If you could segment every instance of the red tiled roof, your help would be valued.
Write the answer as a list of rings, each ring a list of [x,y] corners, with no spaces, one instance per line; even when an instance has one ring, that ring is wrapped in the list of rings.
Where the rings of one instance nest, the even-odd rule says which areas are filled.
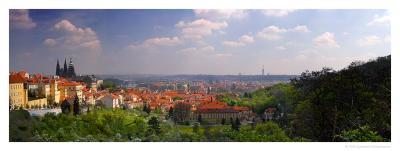
[[[10,84],[17,83],[24,83],[25,82],[25,78],[18,74],[12,74],[14,75],[9,75],[9,82]]]
[[[27,72],[25,71],[21,71],[16,74],[18,74],[25,78],[25,74],[27,74]]]
[[[234,106],[233,109],[239,111],[249,111],[249,108],[248,107]]]
[[[81,85],[79,83],[72,81],[62,81],[62,82],[58,84],[61,86],[76,86]]]
[[[208,101],[206,102],[202,102],[197,108],[201,110],[204,109],[224,109],[228,108],[228,105],[224,102],[212,101]]]
[[[268,113],[272,113],[276,112],[277,109],[276,108],[270,107],[271,108],[268,108],[264,111]]]

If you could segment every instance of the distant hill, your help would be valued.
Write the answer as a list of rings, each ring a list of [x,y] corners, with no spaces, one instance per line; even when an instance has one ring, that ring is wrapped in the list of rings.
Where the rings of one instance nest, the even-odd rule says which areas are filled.
[[[186,81],[184,80],[191,81],[222,81],[226,80],[231,81],[289,81],[294,78],[298,77],[298,75],[244,75],[204,75],[201,74],[197,75],[95,75],[101,79],[109,79],[109,78],[133,81],[175,81],[179,80]]]

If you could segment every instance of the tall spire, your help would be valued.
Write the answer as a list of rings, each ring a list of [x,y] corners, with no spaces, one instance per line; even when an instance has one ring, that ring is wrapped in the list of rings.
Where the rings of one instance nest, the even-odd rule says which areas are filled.
[[[64,69],[63,67],[64,72],[63,70],[63,76],[66,77],[67,77],[68,73],[68,69],[66,61],[66,57],[64,63]]]
[[[75,78],[76,76],[74,69],[73,63],[72,62],[72,58],[70,58],[70,62],[68,68],[68,76],[67,77],[71,78]]]
[[[60,76],[60,69],[59,60],[57,59],[56,71],[56,75],[59,76]]]

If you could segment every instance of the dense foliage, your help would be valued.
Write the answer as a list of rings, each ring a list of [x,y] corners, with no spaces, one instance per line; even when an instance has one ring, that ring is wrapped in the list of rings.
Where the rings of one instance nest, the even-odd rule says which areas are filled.
[[[353,63],[347,68],[340,71],[333,71],[332,69],[326,68],[320,71],[303,73],[299,78],[292,80],[291,84],[295,86],[296,90],[299,91],[298,105],[295,110],[291,124],[293,135],[300,136],[319,141],[334,141],[334,136],[344,131],[349,131],[361,128],[366,125],[370,127],[370,130],[376,132],[386,140],[390,140],[390,134],[391,90],[391,60],[389,56],[376,59],[365,63],[357,62]],[[373,139],[369,141],[383,140],[381,139]]]
[[[165,141],[170,142],[183,141],[187,142],[196,141],[292,141],[279,126],[273,122],[258,123],[255,128],[248,125],[242,125],[238,124],[238,129],[233,129],[228,125],[203,125],[197,122],[188,126],[175,124],[170,120],[161,119],[161,115],[152,113],[150,114],[137,110],[119,110],[97,109],[88,113],[74,116],[73,114],[47,114],[42,117],[31,117],[27,111],[21,110],[10,112],[10,137],[10,141]]]

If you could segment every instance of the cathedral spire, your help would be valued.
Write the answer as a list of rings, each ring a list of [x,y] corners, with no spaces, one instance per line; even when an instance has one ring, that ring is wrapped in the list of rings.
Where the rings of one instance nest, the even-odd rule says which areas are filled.
[[[57,59],[56,71],[56,75],[59,76],[60,76],[60,69],[59,60]]]
[[[67,77],[71,78],[75,78],[76,76],[73,63],[72,60],[72,58],[70,58],[70,62],[68,66],[68,72]]]
[[[68,69],[66,61],[66,58],[65,58],[63,72],[63,76],[66,77],[67,77],[68,73]]]

